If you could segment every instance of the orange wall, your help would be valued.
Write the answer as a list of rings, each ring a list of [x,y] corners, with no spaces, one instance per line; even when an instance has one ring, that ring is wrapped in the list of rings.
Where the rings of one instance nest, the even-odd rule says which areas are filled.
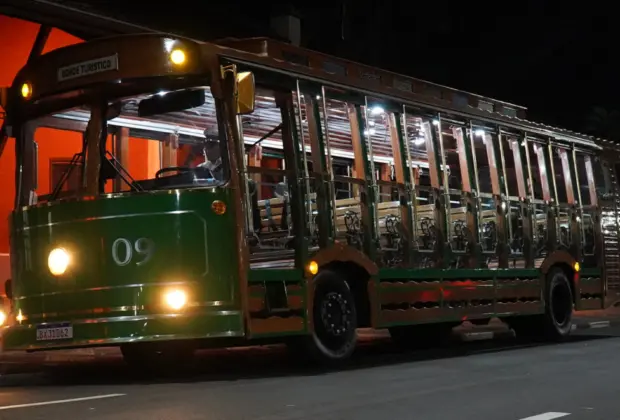
[[[8,225],[8,219],[13,203],[15,190],[14,185],[15,164],[14,159],[14,139],[9,139],[8,143],[5,148],[3,154],[0,158],[0,254],[4,253],[8,253],[8,240],[9,236]],[[0,280],[3,281],[2,277]]]
[[[20,68],[25,64],[40,25],[29,22],[0,15],[0,39],[10,39],[12,42],[0,43],[0,86],[9,86]],[[81,150],[82,133],[66,131],[42,127],[37,129],[34,136],[39,146],[39,159],[37,195],[50,194],[50,159],[70,159]],[[9,241],[8,218],[12,209],[14,198],[15,170],[14,139],[10,139],[0,159],[0,254],[9,252]],[[160,165],[158,142],[135,138],[129,138],[129,164],[127,169],[135,180],[153,178]],[[44,52],[83,41],[61,31],[53,29],[45,47]],[[106,192],[112,192],[112,182],[107,182]]]
[[[11,84],[19,69],[25,64],[39,29],[39,25],[31,22],[0,15],[0,40],[10,40],[10,42],[0,42],[0,78],[0,86],[7,86]],[[80,39],[59,30],[53,29],[44,48],[44,53],[48,52],[61,47],[82,42]]]
[[[38,168],[38,187],[36,191],[37,195],[39,196],[51,193],[50,188],[50,159],[58,158],[71,159],[75,153],[80,153],[82,146],[82,134],[78,132],[74,132],[42,127],[35,130],[35,140],[38,144],[39,151]]]
[[[38,196],[49,194],[53,187],[50,182],[50,166],[52,159],[70,159],[77,153],[81,152],[82,142],[82,132],[68,131],[44,127],[36,129],[34,136],[39,148],[38,187],[36,191]],[[132,177],[137,180],[153,178],[159,167],[159,142],[129,137],[129,163],[127,169]],[[113,182],[108,180],[105,191],[109,193],[113,192]],[[112,136],[108,136],[106,149],[111,150]]]
[[[8,42],[0,42],[0,86],[10,86],[19,69],[25,65],[29,54],[39,29],[39,25],[31,22],[0,15],[0,39]],[[8,218],[13,204],[14,194],[14,140],[10,139],[0,159],[0,253],[8,253]],[[44,53],[61,47],[82,42],[80,39],[59,30],[53,29],[44,48]],[[49,156],[62,157],[69,145],[63,146],[61,142],[55,142],[56,146],[47,140],[47,136],[53,136],[52,132],[43,133],[36,135],[38,141],[39,135],[43,136],[40,146],[40,157],[45,151]],[[49,189],[49,181],[42,183],[42,176],[49,176],[49,160],[41,160],[42,164],[39,170],[39,184],[41,188]],[[53,150],[54,147],[60,147],[60,150]]]

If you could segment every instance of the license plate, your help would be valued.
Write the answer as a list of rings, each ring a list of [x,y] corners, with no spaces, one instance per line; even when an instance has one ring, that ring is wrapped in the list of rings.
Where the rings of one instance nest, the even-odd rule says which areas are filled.
[[[73,338],[73,326],[69,323],[62,323],[60,324],[49,324],[38,326],[36,332],[36,337],[37,341],[43,341],[64,340]]]

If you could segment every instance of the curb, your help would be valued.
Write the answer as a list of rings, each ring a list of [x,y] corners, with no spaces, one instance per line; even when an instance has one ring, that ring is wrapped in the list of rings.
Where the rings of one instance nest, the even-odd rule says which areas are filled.
[[[455,331],[454,336],[464,341],[475,341],[496,339],[514,337],[514,332],[506,327],[496,331],[474,331],[470,332],[464,331]],[[390,333],[386,330],[383,329],[379,330],[361,330],[357,333],[359,338],[364,339],[390,338]]]
[[[613,326],[620,325],[620,320],[612,322],[612,321],[607,320],[605,321],[579,322],[572,325],[571,330],[573,331],[577,330],[592,329],[608,328]]]
[[[501,331],[493,331],[477,332],[463,333],[459,334],[461,340],[466,342],[499,339],[515,338],[515,334],[513,330],[508,329]]]
[[[502,331],[497,331],[475,332],[467,333],[467,332],[458,334],[463,341],[471,341],[488,340],[512,338],[516,336],[513,330],[509,329]],[[582,322],[574,323],[571,327],[571,331],[581,330],[596,329],[609,328],[615,326],[620,326],[620,320],[612,322],[612,321],[607,320],[605,321],[600,321]]]
[[[460,338],[464,341],[472,341],[487,340],[516,337],[514,331],[505,326],[496,326],[494,331],[489,331],[489,327],[486,330],[479,328],[483,331],[464,331],[462,330],[454,332],[455,336]],[[571,331],[591,329],[597,329],[608,328],[616,326],[620,326],[620,319],[611,321],[609,320],[589,321],[577,321],[571,326]],[[358,332],[358,337],[365,339],[374,338],[389,338],[390,336],[388,331],[384,329],[377,330],[363,329]]]

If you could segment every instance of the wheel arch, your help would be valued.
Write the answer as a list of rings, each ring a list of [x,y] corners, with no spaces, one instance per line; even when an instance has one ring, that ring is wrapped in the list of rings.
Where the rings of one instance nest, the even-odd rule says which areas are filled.
[[[358,315],[358,326],[363,328],[375,325],[375,316],[376,312],[374,309],[375,296],[372,278],[378,274],[379,270],[378,266],[364,254],[355,248],[342,244],[334,244],[333,246],[324,249],[320,251],[313,257],[313,261],[317,263],[318,271],[317,275],[323,270],[331,270],[344,278],[353,294]]]

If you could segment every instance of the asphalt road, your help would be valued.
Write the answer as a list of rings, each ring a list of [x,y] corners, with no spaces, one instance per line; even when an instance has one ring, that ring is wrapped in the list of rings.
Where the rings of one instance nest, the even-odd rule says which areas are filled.
[[[503,420],[548,420],[556,418],[599,420],[620,418],[620,328],[579,331],[567,342],[560,344],[522,343],[512,339],[465,343],[417,352],[401,352],[384,339],[366,341],[347,368],[339,371],[319,371],[294,365],[280,348],[262,348],[202,353],[194,367],[186,371],[147,376],[131,373],[116,356],[62,364],[33,373],[0,375],[0,419],[116,419],[147,420],[206,419],[340,419]]]

